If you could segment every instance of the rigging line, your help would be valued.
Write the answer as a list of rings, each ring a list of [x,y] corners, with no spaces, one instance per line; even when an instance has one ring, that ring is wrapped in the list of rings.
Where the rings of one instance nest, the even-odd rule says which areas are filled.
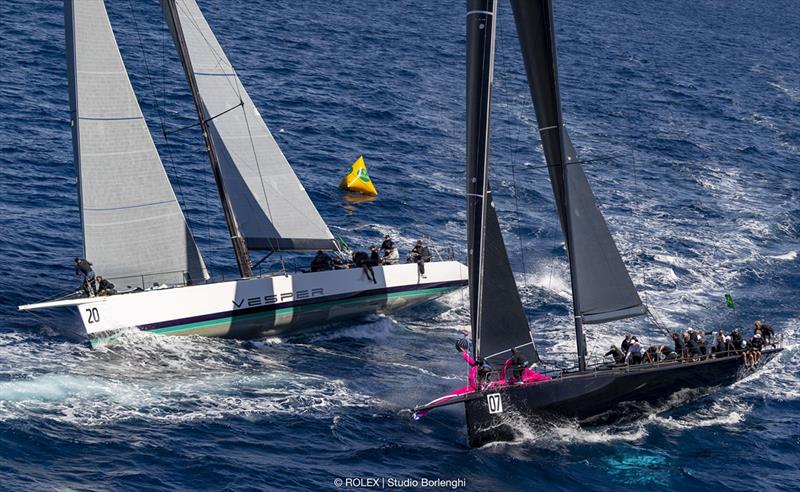
[[[152,95],[159,121],[160,126],[163,132],[165,128],[165,124],[162,105],[159,104],[155,85],[149,66],[142,36],[137,19],[137,14],[133,6],[132,0],[128,0],[128,4],[133,18],[134,25],[136,32],[148,81],[148,86]],[[180,177],[175,164],[172,152],[165,137],[168,161],[174,175],[178,190],[178,197],[181,208],[185,210],[186,206]],[[186,215],[182,214],[184,222],[187,226],[192,237],[194,236],[192,226]],[[162,63],[163,61],[163,45],[162,43]]]
[[[168,131],[162,127],[162,132],[165,138],[169,135],[188,129],[206,124],[211,121],[221,116],[230,112],[243,105],[245,103],[241,102],[240,103],[230,108],[219,113],[204,120]]]

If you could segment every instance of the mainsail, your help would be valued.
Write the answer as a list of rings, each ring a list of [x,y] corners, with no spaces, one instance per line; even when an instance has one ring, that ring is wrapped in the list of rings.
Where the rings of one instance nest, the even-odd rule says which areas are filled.
[[[490,360],[507,358],[511,348],[516,348],[532,362],[539,360],[523,308],[509,261],[489,187],[488,152],[495,36],[495,20],[496,4],[494,0],[470,0],[468,4],[467,23],[467,207],[471,322],[475,356]]]
[[[162,0],[162,7],[191,85],[197,87],[195,96],[202,111],[201,117],[207,126],[215,157],[218,162],[223,187],[231,206],[239,232],[244,238],[247,248],[269,250],[298,250],[329,249],[333,248],[333,237],[277,144],[230,63],[195,0]]]
[[[562,119],[556,57],[555,36],[551,0],[511,0],[531,94],[534,105],[546,160],[569,256],[579,351],[582,366],[585,348],[582,332],[582,323],[600,323],[645,314],[645,309],[632,282],[597,204],[589,183],[567,133]]]
[[[175,284],[204,281],[208,276],[205,266],[168,179],[131,85],[108,18],[103,0],[66,0],[65,5],[65,22],[70,102],[75,162],[78,176],[81,214],[84,239],[84,255],[93,263],[95,271],[115,283],[117,288],[150,286],[155,283]]]

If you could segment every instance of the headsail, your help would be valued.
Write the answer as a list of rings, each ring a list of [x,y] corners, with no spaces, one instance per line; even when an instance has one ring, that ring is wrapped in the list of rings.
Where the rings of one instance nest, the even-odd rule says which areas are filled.
[[[511,348],[516,348],[532,362],[539,360],[519,295],[492,200],[488,177],[488,150],[494,54],[496,0],[469,0],[467,16],[467,210],[471,323],[476,357],[501,359],[508,357]]]
[[[333,247],[333,236],[318,212],[272,136],[214,35],[195,0],[162,0],[162,8],[175,39],[177,25],[182,33],[191,73],[186,74],[194,80],[221,173],[222,185],[226,191],[240,232],[249,249],[282,250],[329,249]],[[177,38],[179,55],[185,56]]]
[[[593,195],[591,188],[564,126],[561,112],[551,0],[512,0],[512,5],[545,155],[574,275],[573,292],[578,294],[577,310],[585,323],[597,323],[644,314],[644,309]]]
[[[551,0],[511,0],[531,94],[535,108],[542,143],[569,256],[580,369],[585,367],[586,350],[582,327],[583,323],[600,323],[645,314],[645,309],[631,280],[596,202],[589,183],[570,140],[562,119],[556,57],[555,36]]]
[[[170,184],[131,85],[108,18],[103,0],[66,0],[65,5],[65,23],[74,155],[78,177],[85,256],[92,262],[97,273],[112,280],[118,288],[151,286],[154,282],[170,284],[202,281],[208,277],[205,266]]]

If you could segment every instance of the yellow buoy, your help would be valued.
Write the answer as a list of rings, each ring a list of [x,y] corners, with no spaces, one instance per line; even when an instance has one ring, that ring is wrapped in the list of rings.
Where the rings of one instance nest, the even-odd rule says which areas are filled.
[[[363,157],[359,156],[351,166],[339,185],[340,189],[356,192],[372,196],[377,196],[377,191],[372,182],[368,174]]]

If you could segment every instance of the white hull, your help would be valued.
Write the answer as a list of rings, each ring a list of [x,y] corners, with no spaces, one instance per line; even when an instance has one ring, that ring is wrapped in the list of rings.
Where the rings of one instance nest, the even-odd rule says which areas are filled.
[[[457,261],[425,263],[426,276],[419,276],[416,263],[374,267],[377,283],[369,281],[361,268],[248,279],[115,295],[107,297],[85,298],[19,306],[22,311],[69,307],[78,311],[89,339],[93,345],[107,341],[123,331],[134,327],[147,332],[172,335],[197,335],[217,337],[250,338],[283,334],[370,313],[389,313],[430,300],[467,285],[467,268]]]

